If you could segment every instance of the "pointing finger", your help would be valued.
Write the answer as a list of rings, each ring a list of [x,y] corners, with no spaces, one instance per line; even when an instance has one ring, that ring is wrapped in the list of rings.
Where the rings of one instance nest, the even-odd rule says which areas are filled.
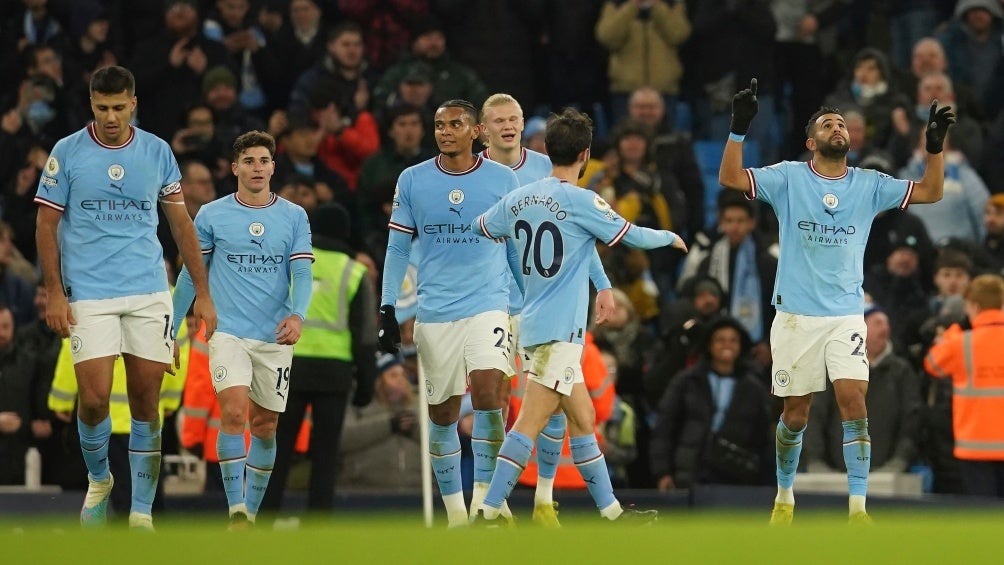
[[[757,81],[756,77],[751,79],[750,88],[751,92],[755,95],[757,94]]]
[[[932,101],[932,102],[930,110],[929,122],[934,120],[935,117],[937,112],[938,103],[937,99],[936,99]]]

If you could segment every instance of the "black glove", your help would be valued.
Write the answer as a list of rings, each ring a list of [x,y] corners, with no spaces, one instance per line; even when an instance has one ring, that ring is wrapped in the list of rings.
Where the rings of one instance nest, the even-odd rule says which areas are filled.
[[[752,120],[758,110],[758,104],[756,96],[757,92],[757,79],[753,78],[748,89],[741,90],[733,96],[732,103],[732,112],[730,128],[731,132],[738,135],[745,135],[748,131]]]
[[[387,353],[395,354],[398,353],[401,341],[400,331],[400,327],[396,319],[396,314],[394,306],[386,305],[380,307],[380,325],[378,335],[378,342],[381,350]]]
[[[942,152],[945,139],[950,125],[956,123],[956,117],[949,106],[938,109],[938,101],[934,100],[931,105],[928,123],[926,129],[926,149],[929,154],[937,154]]]

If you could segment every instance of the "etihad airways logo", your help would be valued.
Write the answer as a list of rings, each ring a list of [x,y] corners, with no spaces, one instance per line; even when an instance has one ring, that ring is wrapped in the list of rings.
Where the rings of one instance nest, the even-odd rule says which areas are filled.
[[[811,242],[826,245],[848,245],[850,236],[857,234],[856,226],[851,225],[846,226],[834,224],[826,224],[808,220],[800,220],[797,224],[798,229],[803,232],[805,239]]]

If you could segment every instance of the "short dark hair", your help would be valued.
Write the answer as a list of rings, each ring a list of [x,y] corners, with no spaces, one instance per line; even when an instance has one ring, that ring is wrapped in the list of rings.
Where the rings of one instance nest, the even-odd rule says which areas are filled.
[[[472,124],[479,124],[478,111],[472,103],[466,100],[460,99],[451,99],[440,104],[437,109],[450,108],[450,107],[463,109],[465,114],[470,118]]]
[[[973,268],[973,263],[971,258],[965,253],[961,251],[952,249],[942,249],[938,255],[935,266],[935,272],[944,269],[960,269],[971,275]]]
[[[394,123],[398,118],[414,115],[418,116],[420,121],[423,121],[423,110],[417,106],[411,104],[403,103],[394,106],[387,110],[383,125],[384,131],[388,131],[393,127]]]
[[[92,96],[96,93],[108,95],[113,95],[125,92],[130,96],[135,95],[135,79],[132,73],[126,68],[119,66],[108,66],[95,71],[92,75],[89,88]]]
[[[717,211],[720,216],[726,209],[733,208],[741,209],[748,214],[752,218],[756,218],[755,209],[752,201],[746,198],[745,194],[732,190],[721,190],[717,198]]]
[[[557,166],[568,166],[574,164],[580,153],[591,147],[593,123],[589,116],[573,108],[564,108],[559,115],[552,113],[548,118],[545,133],[545,143],[550,161]]]
[[[269,150],[270,156],[274,157],[276,149],[276,143],[274,137],[269,133],[256,130],[252,130],[241,135],[236,138],[233,144],[232,151],[232,158],[233,162],[237,162],[240,154],[249,149],[255,147],[264,147]]]
[[[812,137],[812,132],[817,119],[823,115],[828,114],[835,114],[842,115],[840,108],[826,106],[822,106],[810,116],[806,124],[805,129],[806,138]]]
[[[327,41],[330,42],[336,40],[342,35],[348,33],[355,33],[361,36],[363,35],[363,31],[360,25],[353,21],[343,21],[330,27],[327,36]]]

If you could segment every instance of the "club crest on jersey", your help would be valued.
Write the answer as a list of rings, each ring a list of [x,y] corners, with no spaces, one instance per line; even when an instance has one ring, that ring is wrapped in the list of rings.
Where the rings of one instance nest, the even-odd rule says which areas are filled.
[[[426,382],[426,392],[428,397],[432,397],[435,391],[435,388],[431,381],[427,379]]]
[[[568,384],[573,382],[574,376],[574,371],[571,367],[567,367],[564,371],[563,377],[564,383]]]
[[[249,225],[249,233],[255,237],[259,237],[263,235],[265,231],[265,227],[262,223],[258,222],[254,222]]]
[[[836,208],[839,203],[837,196],[831,193],[828,193],[823,196],[822,200],[824,204],[827,208],[832,209]]]
[[[79,353],[82,347],[82,342],[81,338],[77,336],[73,336],[71,339],[71,353]]]
[[[464,200],[465,196],[463,191],[459,189],[453,189],[448,196],[450,203],[456,205],[462,203]]]
[[[399,208],[400,204],[399,199],[399,189],[397,185],[396,185],[392,200],[392,208],[394,209]]]
[[[215,382],[222,382],[226,378],[227,374],[227,370],[224,366],[219,366],[214,370],[213,374],[213,378]]]
[[[125,171],[123,167],[119,164],[112,164],[107,171],[108,176],[114,181],[120,181],[124,176]]]
[[[54,176],[59,173],[60,167],[59,163],[56,157],[50,156],[46,163],[45,168],[46,174],[50,176]]]
[[[788,386],[790,382],[790,377],[788,372],[784,370],[778,370],[774,375],[774,380],[778,387],[784,388]]]

